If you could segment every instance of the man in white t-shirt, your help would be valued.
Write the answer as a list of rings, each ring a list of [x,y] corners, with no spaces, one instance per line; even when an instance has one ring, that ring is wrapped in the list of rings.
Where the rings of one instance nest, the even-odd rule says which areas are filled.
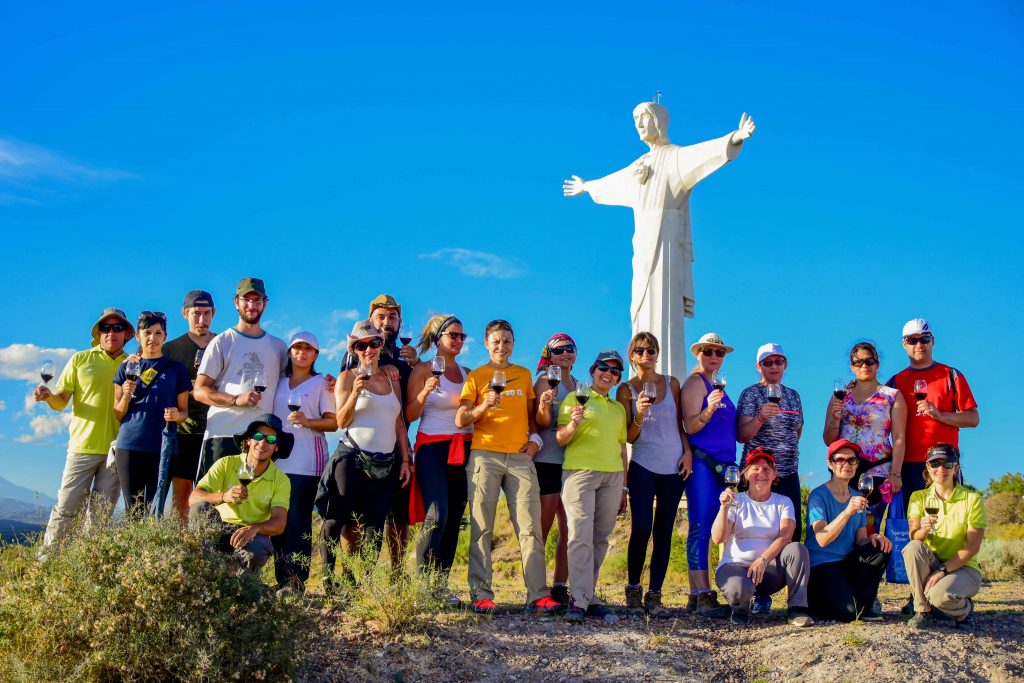
[[[240,319],[236,325],[214,337],[204,352],[193,394],[197,400],[210,405],[196,480],[200,480],[219,458],[239,454],[233,435],[243,431],[255,415],[273,412],[275,393],[288,356],[285,341],[263,331],[259,323],[269,301],[262,278],[245,277],[239,283],[233,300]]]

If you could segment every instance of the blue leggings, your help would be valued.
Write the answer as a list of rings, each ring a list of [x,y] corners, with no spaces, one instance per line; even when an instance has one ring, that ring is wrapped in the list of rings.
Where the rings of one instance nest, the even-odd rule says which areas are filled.
[[[686,481],[685,491],[687,500],[688,532],[686,549],[688,569],[692,571],[707,571],[709,567],[709,549],[711,538],[711,528],[720,506],[719,497],[725,487],[719,481],[714,473],[706,466],[701,458],[695,455],[693,459],[693,471]]]

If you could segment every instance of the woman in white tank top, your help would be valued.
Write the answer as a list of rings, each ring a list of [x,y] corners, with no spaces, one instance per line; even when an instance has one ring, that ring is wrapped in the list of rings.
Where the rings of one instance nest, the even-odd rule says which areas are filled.
[[[461,320],[451,315],[436,315],[425,325],[417,347],[421,356],[436,347],[435,358],[444,360],[443,372],[434,361],[422,362],[415,366],[408,381],[405,417],[409,423],[419,420],[414,450],[415,460],[412,498],[414,502],[421,496],[423,507],[423,529],[417,547],[417,564],[419,568],[437,570],[446,578],[453,564],[461,522],[467,499],[466,461],[468,456],[472,426],[458,428],[454,422],[467,370],[458,364],[457,357],[461,352],[466,338]],[[449,593],[449,602],[454,605],[460,604],[458,598]],[[410,524],[422,521],[411,513]]]
[[[349,337],[348,350],[358,359],[358,366],[340,374],[335,389],[337,425],[346,432],[322,475],[315,505],[323,517],[321,552],[327,581],[331,580],[336,558],[335,553],[342,529],[349,522],[358,521],[362,531],[350,547],[355,552],[365,537],[380,550],[384,524],[395,491],[408,483],[411,476],[409,447],[398,386],[377,366],[385,339],[369,320],[356,323]]]

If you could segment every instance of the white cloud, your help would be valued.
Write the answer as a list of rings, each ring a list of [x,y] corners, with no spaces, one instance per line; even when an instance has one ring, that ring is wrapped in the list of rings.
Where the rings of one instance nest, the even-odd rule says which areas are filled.
[[[0,400],[0,411],[6,410],[7,406],[6,402],[2,400]]]
[[[75,353],[75,349],[61,348],[46,348],[37,346],[33,344],[22,344],[16,343],[0,349],[0,379],[23,380],[36,383],[40,381],[39,370],[44,360],[51,360],[55,363],[58,376],[69,358]]]
[[[8,138],[0,138],[0,204],[13,205],[31,205],[40,203],[36,196],[52,192],[54,184],[62,186],[106,183],[135,177],[130,173],[116,169],[88,166],[50,149]]]
[[[22,434],[15,438],[16,442],[24,444],[46,440],[50,436],[66,431],[72,416],[70,411],[57,414],[43,414],[32,417],[29,422],[29,426],[32,430],[32,434]]]
[[[356,309],[335,309],[326,317],[326,323],[330,326],[336,326],[345,321],[355,321],[360,319],[361,317],[359,313]]]
[[[456,247],[440,249],[432,253],[419,255],[419,258],[446,262],[456,268],[465,275],[472,277],[482,277],[502,279],[514,279],[526,275],[527,271],[524,265],[516,259],[503,257],[499,255]]]

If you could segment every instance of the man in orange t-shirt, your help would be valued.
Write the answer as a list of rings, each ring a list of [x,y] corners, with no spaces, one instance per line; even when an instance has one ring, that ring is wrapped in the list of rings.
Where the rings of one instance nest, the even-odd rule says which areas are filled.
[[[901,391],[908,407],[908,412],[905,441],[906,447],[902,472],[896,473],[902,480],[902,491],[905,503],[908,507],[911,493],[926,488],[923,476],[928,449],[938,443],[958,444],[959,429],[977,427],[979,423],[978,405],[964,375],[954,368],[933,360],[935,337],[927,320],[916,318],[905,323],[902,335],[903,345],[908,354],[910,365],[889,379],[887,385]],[[925,386],[915,386],[920,380]]]

